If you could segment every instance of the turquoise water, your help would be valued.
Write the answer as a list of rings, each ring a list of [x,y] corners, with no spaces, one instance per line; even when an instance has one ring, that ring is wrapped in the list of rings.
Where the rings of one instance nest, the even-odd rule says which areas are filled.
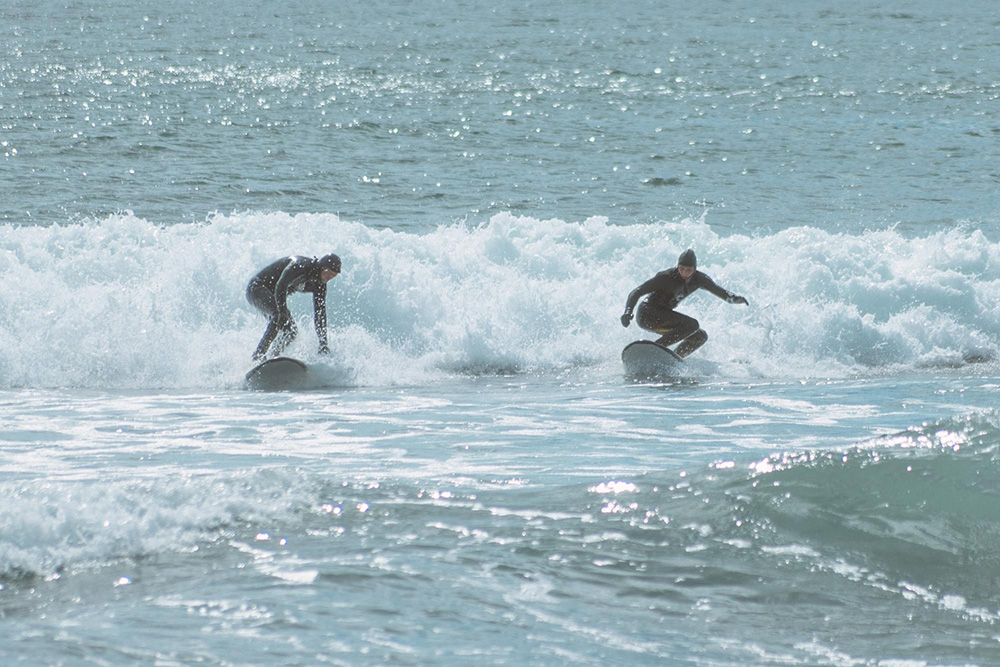
[[[21,2],[0,6],[0,618],[2,664],[309,664],[990,665],[1000,663],[998,564],[1000,273],[995,112],[1000,24],[990,3],[898,6],[707,2],[696,6],[517,3]],[[242,297],[249,277],[278,256],[334,251],[345,268],[329,289],[330,357],[318,356],[307,296],[290,300],[302,334],[287,352],[310,364],[310,384],[301,392],[249,393],[242,382],[264,323]],[[644,332],[618,324],[627,293],[690,247],[716,282],[750,300],[749,309],[698,293],[683,304],[711,336],[674,379],[637,383],[623,379],[619,350]]]
[[[953,7],[922,1],[874,9],[869,3],[736,3],[718,1],[675,7],[640,0],[620,9],[597,3],[375,2],[262,2],[201,4],[190,2],[15,2],[0,10],[5,50],[0,76],[4,141],[6,193],[0,205],[2,220],[43,224],[128,211],[155,223],[200,222],[210,211],[332,212],[370,225],[426,229],[457,220],[484,221],[502,212],[574,221],[601,214],[618,224],[711,214],[713,224],[731,229],[773,230],[804,224],[850,230],[899,224],[914,228],[963,221],[996,223],[997,128],[989,110],[997,104],[997,25],[992,2],[969,2]]]

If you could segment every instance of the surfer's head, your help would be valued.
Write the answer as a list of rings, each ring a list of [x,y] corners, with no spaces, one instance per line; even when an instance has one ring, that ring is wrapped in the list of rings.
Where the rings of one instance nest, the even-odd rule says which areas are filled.
[[[696,257],[694,251],[690,248],[681,253],[678,259],[678,272],[684,280],[689,279],[694,273],[696,269]]]
[[[337,276],[340,272],[341,268],[341,260],[337,255],[332,253],[323,256],[317,260],[320,270],[321,279],[326,282]]]

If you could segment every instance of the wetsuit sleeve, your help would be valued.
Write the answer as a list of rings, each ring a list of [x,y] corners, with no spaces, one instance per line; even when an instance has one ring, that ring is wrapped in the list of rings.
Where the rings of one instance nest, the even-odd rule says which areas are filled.
[[[302,258],[296,258],[285,267],[277,281],[274,292],[275,296],[275,301],[280,312],[287,313],[287,298],[293,285],[302,272],[307,269],[307,264]]]
[[[654,291],[656,287],[657,276],[648,280],[637,287],[630,293],[627,299],[625,310],[626,312],[631,313],[634,309],[636,304],[641,297]]]
[[[314,323],[319,343],[319,350],[322,354],[328,352],[327,329],[326,294],[327,291],[325,283],[321,283],[313,293],[314,317]]]
[[[711,293],[721,299],[731,302],[735,297],[735,295],[716,284],[709,276],[699,272],[699,280],[698,287]]]

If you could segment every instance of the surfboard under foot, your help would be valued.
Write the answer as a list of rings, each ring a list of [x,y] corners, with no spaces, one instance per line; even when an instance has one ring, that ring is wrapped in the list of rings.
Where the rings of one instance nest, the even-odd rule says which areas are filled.
[[[308,374],[308,368],[303,362],[289,357],[276,357],[262,362],[250,370],[246,375],[246,385],[248,389],[263,391],[276,391],[294,389],[303,385]]]
[[[629,344],[622,350],[622,358],[626,375],[632,378],[654,378],[674,375],[683,362],[682,358],[670,349],[648,340],[640,340]]]

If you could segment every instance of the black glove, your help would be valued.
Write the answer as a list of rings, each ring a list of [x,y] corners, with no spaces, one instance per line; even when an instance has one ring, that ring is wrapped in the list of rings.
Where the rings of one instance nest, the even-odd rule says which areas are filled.
[[[620,319],[621,319],[622,326],[627,328],[630,324],[633,317],[632,310],[626,310]]]
[[[747,299],[741,296],[735,295],[731,295],[728,300],[730,304],[736,304],[749,305]]]

